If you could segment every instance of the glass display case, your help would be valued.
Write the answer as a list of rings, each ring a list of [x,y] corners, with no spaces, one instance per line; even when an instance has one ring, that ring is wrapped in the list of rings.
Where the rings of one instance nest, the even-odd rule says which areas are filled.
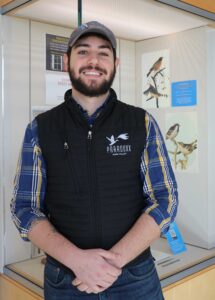
[[[139,30],[131,37],[137,25],[132,25],[126,37],[126,29],[121,34],[117,23],[113,23],[112,28],[117,30],[118,53],[120,64],[113,86],[122,101],[134,105],[146,108],[156,119],[166,140],[170,156],[176,176],[179,188],[180,201],[178,214],[176,220],[187,247],[187,251],[176,256],[171,253],[167,241],[163,238],[152,245],[152,251],[161,282],[163,287],[215,263],[215,230],[214,224],[215,205],[213,189],[213,182],[215,162],[213,151],[215,144],[214,135],[215,125],[213,114],[215,107],[215,90],[213,81],[215,77],[215,27],[207,26],[208,21],[199,17],[190,17],[186,16],[192,24],[186,31],[178,30],[178,32],[147,38],[141,38]],[[36,0],[34,8],[26,6],[24,10],[20,9],[9,15],[0,16],[1,45],[0,50],[0,85],[1,91],[0,102],[0,179],[2,183],[0,189],[0,257],[1,271],[33,290],[42,295],[43,283],[44,254],[29,242],[24,242],[20,237],[11,219],[10,204],[13,187],[13,181],[20,149],[25,129],[28,123],[39,113],[48,109],[62,102],[62,93],[69,85],[62,61],[62,55],[50,53],[52,70],[47,69],[47,35],[51,35],[61,39],[67,39],[74,27],[78,12],[72,12],[73,21],[70,27],[61,20],[38,20],[38,15],[41,8]],[[148,88],[149,83],[145,73],[147,66],[144,62],[151,62],[160,56],[165,57],[166,81],[159,80],[160,92],[159,108],[154,99],[149,101]],[[173,143],[166,138],[169,127],[180,122],[180,130]],[[178,94],[179,84],[183,82],[189,83],[195,81],[195,96],[190,89],[185,89]],[[177,96],[173,96],[174,83],[178,84],[176,92]],[[183,152],[188,146],[193,150],[189,153]],[[55,91],[53,87],[56,82],[60,82],[59,86]],[[136,14],[141,1],[137,1]],[[128,11],[132,7],[126,2]],[[31,17],[34,10],[35,18]]]

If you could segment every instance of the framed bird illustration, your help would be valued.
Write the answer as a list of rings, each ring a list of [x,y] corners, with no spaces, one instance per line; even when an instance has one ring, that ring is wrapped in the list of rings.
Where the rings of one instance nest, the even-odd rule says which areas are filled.
[[[146,53],[142,54],[142,104],[144,108],[151,108],[170,107],[170,85],[169,62],[169,50],[161,50],[154,52]]]
[[[198,169],[198,152],[197,129],[197,116],[196,112],[186,112],[182,113],[170,113],[166,115],[166,130],[165,137],[167,149],[173,166],[175,170],[179,171],[188,172],[196,172]]]

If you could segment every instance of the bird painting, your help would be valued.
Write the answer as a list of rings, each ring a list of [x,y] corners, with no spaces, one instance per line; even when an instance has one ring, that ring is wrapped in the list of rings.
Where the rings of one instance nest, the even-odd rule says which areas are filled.
[[[177,123],[173,125],[169,128],[169,129],[166,134],[166,139],[169,140],[167,139],[171,140],[174,140],[177,135],[178,135],[179,132],[179,128],[181,126]]]
[[[146,100],[147,101],[148,101],[152,99],[153,98],[157,98],[162,96],[163,97],[168,97],[166,96],[168,95],[159,93],[157,89],[151,84],[150,84],[148,89],[143,92],[144,95],[149,96],[151,97]]]
[[[170,85],[169,62],[169,50],[163,49],[158,51],[152,52],[143,53],[142,56],[142,100],[145,107],[152,108],[156,107],[157,108],[170,106]]]
[[[162,96],[165,97],[169,96],[168,95],[159,93],[156,88],[152,85],[150,84],[149,88],[143,92],[144,95],[149,96],[149,98],[145,100],[148,101],[152,99],[152,98],[156,98],[157,99]]]
[[[191,143],[187,144],[182,142],[177,142],[178,147],[177,148],[177,154],[183,154],[184,158],[185,159],[179,159],[177,163],[181,165],[181,168],[182,170],[187,169],[188,159],[188,155],[192,154],[192,153],[196,148],[197,150],[197,140],[196,140]]]
[[[187,157],[187,156],[191,154],[196,148],[197,150],[197,140],[193,141],[193,142],[188,144],[181,142],[177,142],[178,147],[177,151],[179,152],[177,152],[178,154],[182,153],[185,157],[186,159]]]
[[[175,146],[175,150],[173,151],[168,151],[169,153],[173,155],[173,160],[175,168],[176,169],[177,169],[177,165],[180,165],[182,170],[183,170],[187,169],[189,157],[197,147],[197,139],[190,143],[185,143],[181,141],[178,141],[175,139],[179,132],[179,126],[181,126],[177,123],[170,127],[166,135],[166,139],[168,139],[173,142]],[[181,158],[180,155],[183,155]]]
[[[149,77],[149,76],[152,72],[156,72],[160,70],[162,63],[163,57],[160,57],[152,66],[147,74],[147,77]]]

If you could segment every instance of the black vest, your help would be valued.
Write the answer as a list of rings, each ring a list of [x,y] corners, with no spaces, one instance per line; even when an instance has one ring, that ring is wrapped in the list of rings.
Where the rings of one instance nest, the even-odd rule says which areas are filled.
[[[47,183],[45,200],[47,215],[56,229],[72,242],[82,249],[93,248],[109,249],[124,236],[126,232],[130,229],[142,212],[144,207],[143,186],[140,175],[141,159],[146,143],[145,110],[122,103],[117,100],[115,93],[112,89],[108,103],[96,120],[91,129],[84,116],[71,96],[71,90],[66,93],[64,103],[37,117],[39,141],[45,161],[47,170]]]

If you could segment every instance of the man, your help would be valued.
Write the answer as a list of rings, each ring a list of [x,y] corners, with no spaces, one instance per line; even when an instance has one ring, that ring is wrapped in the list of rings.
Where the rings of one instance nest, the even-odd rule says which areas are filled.
[[[59,299],[124,299],[145,299],[156,300],[163,299],[161,288],[149,247],[151,242],[167,231],[170,223],[174,219],[177,208],[177,187],[163,139],[155,121],[145,110],[127,105],[117,100],[115,92],[110,88],[113,81],[118,63],[116,56],[116,39],[112,32],[102,24],[92,21],[79,27],[70,36],[67,55],[65,58],[73,88],[65,93],[65,102],[51,110],[38,116],[27,128],[15,181],[14,197],[11,206],[13,219],[24,240],[30,240],[47,254],[45,273],[44,291],[46,300]]]

